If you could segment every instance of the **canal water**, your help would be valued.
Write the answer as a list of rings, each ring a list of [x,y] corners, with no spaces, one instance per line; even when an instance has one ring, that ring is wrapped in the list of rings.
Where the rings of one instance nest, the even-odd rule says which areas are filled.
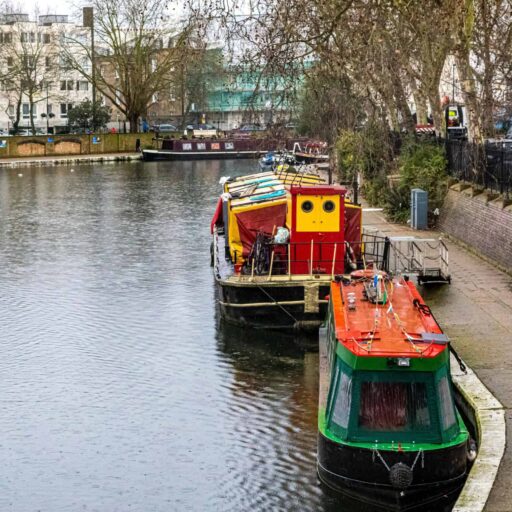
[[[210,221],[220,189],[219,177],[246,173],[256,168],[253,161],[232,162],[142,163],[0,170],[0,462],[0,511],[144,511],[340,511],[367,510],[339,498],[320,486],[315,472],[318,355],[295,344],[293,339],[274,334],[268,336],[218,325],[214,302],[214,282],[209,265]]]

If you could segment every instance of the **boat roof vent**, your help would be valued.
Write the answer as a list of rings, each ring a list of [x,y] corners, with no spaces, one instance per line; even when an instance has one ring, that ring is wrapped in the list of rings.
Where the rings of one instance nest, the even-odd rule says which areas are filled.
[[[441,344],[439,345],[444,345],[449,343],[449,339],[447,335],[443,333],[437,333],[423,332],[421,333],[422,341],[432,343]]]

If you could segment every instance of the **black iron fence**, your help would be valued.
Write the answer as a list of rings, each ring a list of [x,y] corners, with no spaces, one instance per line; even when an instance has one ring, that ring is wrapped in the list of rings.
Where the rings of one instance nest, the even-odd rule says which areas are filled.
[[[503,196],[508,200],[512,195],[512,143],[507,148],[507,142],[501,141],[487,143],[483,145],[474,144],[466,141],[445,140],[449,174],[456,178],[482,187]]]

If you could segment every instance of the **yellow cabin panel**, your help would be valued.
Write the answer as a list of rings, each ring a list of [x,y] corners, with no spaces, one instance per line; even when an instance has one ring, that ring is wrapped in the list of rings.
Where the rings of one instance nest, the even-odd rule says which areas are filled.
[[[297,198],[296,227],[297,232],[340,232],[340,196],[305,195],[299,194]]]

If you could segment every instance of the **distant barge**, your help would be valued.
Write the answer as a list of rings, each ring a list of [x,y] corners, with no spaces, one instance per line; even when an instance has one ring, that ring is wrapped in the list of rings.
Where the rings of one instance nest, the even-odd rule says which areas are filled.
[[[271,151],[286,150],[291,151],[295,148],[307,145],[310,139],[302,138],[276,139],[264,138],[195,138],[191,139],[154,139],[155,149],[144,149],[142,153],[143,159],[147,161],[158,160],[194,160],[217,159],[241,159],[256,158]],[[311,163],[311,157],[307,160]]]

